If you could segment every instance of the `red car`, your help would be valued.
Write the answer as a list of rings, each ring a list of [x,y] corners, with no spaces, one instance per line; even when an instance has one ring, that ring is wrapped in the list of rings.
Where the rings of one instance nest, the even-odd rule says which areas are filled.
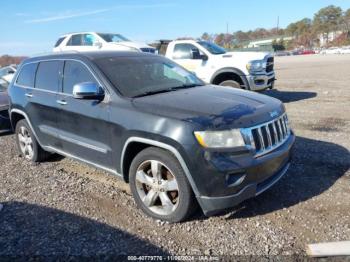
[[[306,55],[315,54],[315,51],[313,50],[303,50],[303,52],[302,50],[300,54],[302,55]]]

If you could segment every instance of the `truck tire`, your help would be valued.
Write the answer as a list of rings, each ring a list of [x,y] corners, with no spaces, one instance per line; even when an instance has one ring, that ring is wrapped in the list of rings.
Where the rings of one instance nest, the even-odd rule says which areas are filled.
[[[18,121],[15,131],[16,139],[16,143],[21,156],[32,162],[40,162],[48,158],[50,154],[42,149],[35,137],[33,133],[26,120],[22,119],[23,120]]]
[[[138,207],[146,214],[154,218],[174,223],[183,221],[187,218],[196,210],[197,204],[194,194],[183,170],[177,159],[169,152],[160,148],[150,147],[140,152],[133,160],[130,167],[129,176],[129,181],[132,194]]]
[[[241,88],[240,84],[236,81],[234,80],[226,80],[218,84],[221,86],[229,86],[235,88]]]

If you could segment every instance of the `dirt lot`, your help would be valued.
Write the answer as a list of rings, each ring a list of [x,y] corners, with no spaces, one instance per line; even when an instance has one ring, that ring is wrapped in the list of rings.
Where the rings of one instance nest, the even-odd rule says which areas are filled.
[[[67,159],[56,157],[49,162],[33,165],[18,157],[13,136],[9,135],[0,137],[0,201],[3,205],[0,215],[0,255],[12,255],[16,254],[41,255],[151,254],[262,255],[303,255],[305,244],[312,242],[344,240],[350,240],[350,135],[350,56],[316,56],[280,57],[276,58],[276,67],[277,77],[276,90],[265,92],[284,101],[297,138],[294,150],[294,160],[288,173],[281,181],[268,191],[256,198],[245,202],[231,212],[219,216],[208,218],[199,213],[190,221],[179,224],[168,224],[148,218],[137,209],[126,185],[113,176]]]

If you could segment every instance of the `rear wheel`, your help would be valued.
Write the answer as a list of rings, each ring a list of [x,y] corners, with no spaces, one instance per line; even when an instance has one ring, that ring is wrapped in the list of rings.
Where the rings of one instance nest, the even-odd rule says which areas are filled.
[[[229,86],[235,88],[241,88],[240,84],[236,81],[234,80],[226,80],[222,82],[218,85],[223,86]]]
[[[49,153],[43,150],[40,146],[28,124],[26,120],[22,119],[17,123],[16,128],[16,138],[17,146],[21,156],[25,157],[28,160],[34,162],[40,162],[46,159],[49,155]]]
[[[164,220],[171,222],[179,222],[184,220],[189,217],[196,208],[196,200],[182,168],[175,157],[169,152],[162,149],[150,147],[144,150],[139,153],[132,162],[130,167],[129,178],[130,185],[135,201],[139,208],[143,210],[148,215],[154,218]]]

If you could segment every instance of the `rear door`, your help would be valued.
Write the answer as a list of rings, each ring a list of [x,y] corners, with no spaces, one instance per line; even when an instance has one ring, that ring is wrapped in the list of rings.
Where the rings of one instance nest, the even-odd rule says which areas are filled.
[[[58,97],[61,109],[58,119],[58,124],[59,130],[58,135],[62,143],[62,150],[66,153],[101,166],[107,168],[112,168],[110,140],[111,134],[111,129],[109,125],[109,106],[107,98],[103,101],[75,99],[73,96],[73,85],[85,82],[94,82],[99,84],[99,82],[95,77],[90,69],[82,62],[74,60],[65,60],[63,86],[62,92]]]
[[[59,142],[57,138],[57,116],[60,110],[56,101],[58,92],[61,84],[61,78],[63,67],[63,61],[55,60],[48,61],[43,61],[38,63],[35,77],[34,88],[26,88],[25,94],[27,101],[25,112],[26,111],[42,145],[54,147],[59,147]]]

